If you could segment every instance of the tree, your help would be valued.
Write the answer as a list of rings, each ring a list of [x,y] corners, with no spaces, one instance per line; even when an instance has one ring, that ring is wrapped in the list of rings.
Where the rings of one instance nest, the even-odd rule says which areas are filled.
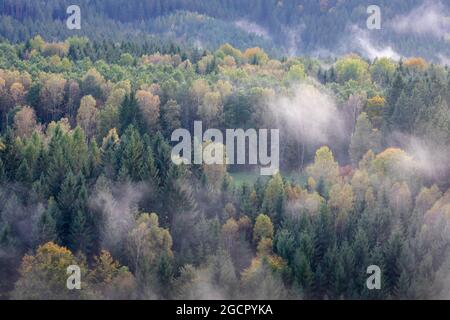
[[[135,276],[136,275],[141,294],[148,295],[147,291],[150,287],[152,283],[155,284],[155,278],[157,267],[161,257],[165,255],[169,258],[173,258],[172,247],[172,239],[168,230],[159,226],[158,216],[154,213],[150,214],[144,212],[136,221],[135,227],[129,233],[127,242],[128,256],[133,266]]]
[[[201,104],[198,108],[198,114],[203,121],[205,122],[207,127],[212,127],[216,126],[221,123],[221,119],[223,110],[222,100],[221,96],[219,92],[209,92],[204,95],[203,100]]]
[[[20,105],[22,104],[26,93],[25,90],[24,86],[20,83],[16,82],[12,84],[10,88],[10,93],[12,100],[15,105]]]
[[[349,151],[351,159],[354,165],[357,165],[362,158],[369,150],[373,150],[374,152],[378,152],[380,148],[381,143],[379,133],[376,129],[374,130],[370,121],[368,118],[366,113],[361,113],[358,118],[356,124],[355,131],[352,135],[351,140]]]
[[[214,257],[211,268],[211,277],[212,282],[215,287],[220,289],[224,294],[225,298],[230,299],[234,298],[239,285],[234,266],[231,257],[227,251],[220,250]]]
[[[368,64],[357,55],[349,55],[345,57],[338,60],[336,64],[336,69],[338,81],[342,83],[352,80],[356,81],[361,82],[367,81],[369,76],[368,71]]]
[[[36,114],[33,108],[27,106],[22,108],[18,111],[14,117],[14,131],[16,136],[23,138],[29,138],[31,135],[37,128]]]
[[[319,267],[326,253],[331,246],[333,242],[334,234],[334,227],[328,206],[326,204],[322,204],[318,217],[315,219],[314,224],[313,234],[314,238],[313,240],[314,250],[313,265],[317,268]]]
[[[32,182],[32,172],[29,166],[27,161],[25,159],[23,160],[22,160],[16,172],[15,177],[16,180],[23,183],[28,184]]]
[[[86,273],[86,268],[83,262],[74,257],[70,251],[51,242],[49,242],[37,248],[36,255],[24,255],[20,269],[20,279],[16,282],[12,297],[15,299],[79,299],[85,297],[86,289],[83,284],[83,279]],[[81,270],[82,290],[68,290],[66,284],[68,276],[67,269],[70,265],[78,265]]]
[[[401,272],[400,259],[402,251],[402,239],[400,234],[396,233],[391,236],[388,241],[385,245],[383,259],[384,267],[383,272],[384,284],[383,288],[386,294],[391,297],[395,295],[398,288]]]
[[[118,108],[122,104],[127,94],[127,90],[123,88],[119,87],[115,89],[109,94],[109,95],[106,102],[106,105],[113,106],[111,107]]]
[[[368,117],[375,127],[380,128],[382,123],[382,117],[384,112],[384,108],[386,103],[385,99],[382,97],[377,95],[367,100],[367,106],[366,108]]]
[[[314,275],[313,271],[311,267],[311,263],[305,253],[301,249],[297,249],[294,254],[293,258],[293,263],[292,267],[293,267],[294,278],[297,284],[300,288],[303,295],[308,296],[312,288],[313,281]]]
[[[66,83],[67,91],[67,97],[68,95],[66,109],[68,114],[71,119],[74,119],[76,116],[76,112],[78,108],[80,103],[81,93],[80,87],[78,81],[74,80],[68,80],[67,85]]]
[[[276,224],[281,221],[281,217],[283,213],[284,209],[285,194],[284,189],[284,185],[280,173],[275,174],[268,183],[264,195],[264,200],[262,206],[262,210],[266,213],[274,220]]]
[[[413,160],[406,152],[401,149],[397,148],[388,148],[376,156],[372,163],[372,167],[379,176],[384,177],[388,176],[393,181],[399,180],[403,180],[409,176],[415,174],[408,168],[413,168],[414,164]]]
[[[293,84],[298,83],[302,80],[306,78],[305,68],[304,68],[303,64],[295,64],[290,67],[290,68],[288,72],[285,77],[285,82],[288,84]]]
[[[279,274],[273,272],[265,259],[254,259],[249,267],[243,271],[241,277],[243,290],[242,294],[244,298],[251,299],[262,299],[262,300],[270,298],[277,299],[286,299],[286,290]]]
[[[96,100],[90,95],[84,96],[81,100],[79,109],[78,110],[76,120],[77,118],[77,123],[85,132],[87,137],[92,137],[95,133],[97,121],[97,117]]]
[[[135,96],[136,95],[131,94],[130,96],[126,96],[124,101],[121,106],[119,110],[119,114],[120,132],[122,133],[131,125],[138,129],[138,131],[142,133],[146,131],[145,129],[144,120]]]
[[[119,168],[119,173],[122,178],[128,178],[134,181],[143,181],[148,173],[145,158],[146,156],[146,152],[143,140],[138,131],[132,126],[130,126],[121,137],[119,148],[117,152],[117,157]]]
[[[59,219],[60,213],[54,198],[50,198],[48,204],[48,208],[42,214],[38,222],[38,243],[43,244],[49,242],[57,242],[57,237],[56,219]]]
[[[411,134],[415,133],[416,120],[418,116],[419,111],[422,107],[424,103],[421,96],[421,92],[419,88],[414,88],[412,92],[403,91],[400,95],[394,106],[393,112],[390,121],[391,125],[398,130]]]
[[[85,96],[90,95],[94,97],[96,99],[101,99],[103,96],[103,89],[104,83],[105,81],[103,77],[95,68],[90,68],[87,72],[82,79],[81,84],[81,90],[83,95]]]
[[[396,72],[393,82],[389,89],[387,96],[387,106],[384,113],[383,118],[384,122],[383,125],[383,129],[386,130],[391,127],[392,123],[391,122],[391,118],[394,112],[397,101],[404,90],[405,84],[403,77],[401,72]]]
[[[61,189],[57,197],[58,206],[61,212],[60,218],[56,221],[58,233],[58,237],[63,245],[68,247],[73,250],[81,250],[85,252],[91,248],[88,232],[89,228],[87,216],[87,193],[83,176],[74,176],[70,170],[62,184]]]
[[[286,229],[281,229],[277,231],[275,238],[274,243],[275,252],[284,259],[288,261],[293,261],[294,255],[296,248],[296,242],[294,236],[290,230]]]
[[[160,100],[158,96],[154,95],[150,92],[142,90],[138,90],[136,93],[136,99],[140,109],[142,115],[147,124],[150,128],[152,132],[156,132],[159,126],[160,110]]]
[[[265,64],[269,59],[266,53],[261,48],[255,47],[253,48],[249,48],[244,52],[244,56],[245,58],[250,64],[259,65]]]
[[[382,86],[384,86],[388,85],[393,76],[395,72],[395,63],[388,58],[380,58],[375,61],[370,67],[370,71],[372,80],[378,84]]]
[[[226,222],[222,227],[222,236],[224,244],[224,248],[228,251],[226,252],[231,252],[232,248],[234,247],[239,236],[239,228],[238,224],[234,218],[229,218]]]
[[[354,196],[352,188],[349,184],[336,184],[331,187],[329,194],[329,199],[328,204],[331,209],[336,215],[336,222],[339,226],[342,223],[354,206]]]
[[[328,184],[337,181],[339,174],[339,167],[338,163],[334,159],[333,154],[329,148],[325,146],[317,150],[315,156],[314,164],[310,165],[306,170],[307,174],[311,177],[316,181],[322,180]]]
[[[181,127],[181,108],[179,104],[174,100],[169,100],[164,106],[161,111],[161,119],[162,127],[165,133],[165,136],[170,137],[173,131]]]
[[[104,108],[98,111],[97,118],[98,119],[97,124],[97,130],[96,134],[99,140],[100,141],[107,136],[108,132],[113,129],[117,129],[120,128],[119,107],[107,104]]]
[[[272,223],[270,217],[264,214],[260,214],[256,219],[256,220],[253,231],[253,238],[255,243],[258,244],[261,239],[266,238],[272,239],[273,238],[274,228]]]
[[[413,57],[406,60],[405,59],[404,65],[405,67],[420,71],[422,71],[426,70],[428,66],[426,60],[420,57]]]
[[[116,262],[108,251],[102,250],[99,256],[94,257],[94,265],[87,275],[91,288],[96,298],[109,299],[133,299],[135,296],[135,290],[136,283],[133,275],[129,272],[127,267],[121,266],[117,261]]]
[[[192,265],[185,265],[180,268],[180,273],[179,277],[175,280],[174,289],[174,297],[177,299],[193,299],[197,298],[196,295],[196,289],[199,282],[197,271]]]
[[[193,82],[190,89],[190,94],[197,108],[200,105],[203,100],[204,97],[210,90],[208,83],[203,79],[199,79],[194,81]]]
[[[40,97],[43,109],[45,113],[47,120],[54,119],[59,115],[61,111],[60,106],[62,105],[64,98],[66,82],[68,82],[60,75],[53,74],[55,75],[50,75],[47,79],[43,80],[43,86],[40,92]]]

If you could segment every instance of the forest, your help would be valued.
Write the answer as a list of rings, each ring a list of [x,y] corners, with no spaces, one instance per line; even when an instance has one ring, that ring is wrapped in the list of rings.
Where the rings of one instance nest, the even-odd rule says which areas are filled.
[[[189,47],[197,47],[214,51],[227,42],[241,50],[257,46],[278,58],[289,55],[309,55],[335,58],[349,52],[356,52],[374,59],[376,55],[403,56],[421,56],[431,61],[450,64],[450,9],[446,0],[379,0],[375,3],[365,0],[172,0],[77,0],[76,4],[82,8],[83,27],[75,32],[64,27],[67,17],[66,8],[75,1],[65,0],[0,0],[0,37],[16,43],[27,41],[35,35],[45,35],[48,40],[61,41],[73,35],[87,36],[92,40],[101,41],[105,38],[116,41],[133,39],[139,42],[144,38],[169,39]],[[367,6],[377,4],[381,9],[382,29],[369,32],[366,28]]]
[[[155,13],[151,28],[174,22],[181,32],[189,32],[192,15],[207,14],[211,20],[239,16],[247,2],[230,0],[224,1],[143,1],[92,1],[88,3],[103,20],[81,29],[90,34],[71,35],[59,17],[65,16],[65,1],[47,1],[45,7],[34,2],[1,0],[0,25],[0,299],[450,299],[450,69],[424,52],[398,59],[368,57],[353,51],[326,58],[310,55],[288,55],[262,35],[242,33],[238,43],[227,43],[234,33],[211,34],[215,42],[205,47],[194,46],[191,38],[168,37],[157,33],[141,37],[126,37],[145,19],[139,15],[147,9]],[[193,133],[194,121],[201,121],[206,128],[280,129],[280,170],[272,176],[261,176],[259,165],[194,164],[177,166],[171,159],[173,131],[183,127]],[[259,1],[249,18],[257,22],[265,21],[272,33],[296,21],[285,8],[297,1],[287,1],[267,20],[269,1]],[[332,15],[363,1],[302,1],[304,13],[313,17],[331,8]],[[380,290],[370,290],[366,285],[368,266],[378,265],[382,273]],[[81,290],[67,290],[67,266],[81,267]],[[391,16],[419,5],[419,1],[385,2]],[[431,38],[427,50],[440,53],[438,49]],[[325,36],[310,34],[314,41],[325,41]],[[188,19],[187,24],[177,23],[178,19]],[[322,13],[323,22],[332,18]]]

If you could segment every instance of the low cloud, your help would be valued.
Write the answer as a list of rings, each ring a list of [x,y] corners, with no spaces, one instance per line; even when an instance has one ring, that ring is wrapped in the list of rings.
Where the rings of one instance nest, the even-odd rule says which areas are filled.
[[[369,38],[361,36],[358,36],[356,39],[357,43],[363,54],[372,60],[376,58],[386,57],[395,60],[400,60],[401,55],[396,52],[391,46],[381,47],[381,48],[376,46],[371,42]]]
[[[293,96],[278,98],[271,105],[271,110],[278,122],[279,127],[287,130],[289,134],[299,138],[303,141],[313,144],[323,144],[328,142],[330,137],[340,135],[343,131],[342,121],[334,100],[331,96],[310,84],[302,84],[295,87]]]
[[[144,194],[149,192],[149,187],[144,184],[138,184],[127,183],[109,188],[102,188],[96,192],[90,200],[91,207],[98,212],[102,213],[105,223],[102,232],[102,246],[107,249],[113,252],[124,243],[129,232],[133,228],[135,221],[135,216],[138,212],[138,203]]]
[[[441,64],[445,65],[450,66],[450,57],[447,56],[443,54],[438,54],[438,58]]]
[[[253,33],[257,35],[266,39],[271,39],[270,35],[267,29],[253,22],[243,19],[234,22],[234,25],[239,28],[249,33]]]
[[[397,132],[392,135],[393,142],[401,147],[411,156],[414,161],[414,170],[418,171],[423,175],[430,178],[437,178],[445,176],[450,173],[450,166],[448,162],[450,158],[450,149],[441,146],[435,145],[430,141],[426,141],[417,137]]]
[[[450,33],[450,16],[448,16],[448,7],[441,2],[429,1],[425,1],[422,5],[414,9],[405,15],[400,15],[391,20],[388,24],[393,30],[399,33],[411,33],[423,36],[424,35],[440,38]]]
[[[402,56],[397,52],[389,45],[385,46],[379,44],[375,44],[373,40],[370,37],[368,31],[361,29],[354,25],[351,29],[352,37],[351,48],[349,49],[358,51],[364,56],[372,60],[383,57],[389,58],[395,60],[400,60]]]

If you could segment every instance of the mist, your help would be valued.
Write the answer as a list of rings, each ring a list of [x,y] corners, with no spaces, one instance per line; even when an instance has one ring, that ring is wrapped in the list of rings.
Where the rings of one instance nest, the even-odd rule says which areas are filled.
[[[150,192],[150,187],[144,183],[136,184],[125,182],[127,183],[111,186],[103,186],[93,194],[89,201],[92,209],[97,212],[101,212],[104,223],[101,235],[101,241],[103,247],[113,252],[125,243],[130,230],[134,227],[135,222],[135,218],[139,212],[138,204],[145,193]]]
[[[269,31],[265,28],[261,26],[256,23],[243,19],[241,19],[234,22],[234,25],[242,30],[243,30],[249,33],[253,33],[257,35],[266,39],[271,39],[271,37]]]
[[[321,90],[310,84],[301,84],[294,87],[292,96],[282,96],[276,99],[270,105],[270,109],[276,119],[277,127],[281,129],[291,136],[300,138],[303,141],[312,144],[324,144],[329,143],[330,139],[341,136],[344,132],[342,118],[331,95]]]
[[[448,15],[448,8],[440,1],[425,1],[422,5],[414,9],[405,15],[398,15],[389,22],[388,21],[388,26],[398,33],[404,33],[402,34],[410,33],[422,36],[432,36],[437,38],[441,38],[450,32],[450,18]]]
[[[364,56],[372,60],[383,57],[389,58],[395,60],[400,60],[402,56],[397,52],[390,46],[379,46],[373,43],[369,36],[367,31],[364,31],[360,29],[356,28],[352,37],[355,49],[359,50]]]
[[[398,145],[408,153],[413,159],[413,167],[408,169],[416,171],[426,178],[430,179],[437,180],[450,174],[450,166],[448,162],[450,158],[450,149],[447,147],[440,146],[430,141],[426,141],[416,136],[404,134],[399,132],[394,132],[390,139],[393,144]]]

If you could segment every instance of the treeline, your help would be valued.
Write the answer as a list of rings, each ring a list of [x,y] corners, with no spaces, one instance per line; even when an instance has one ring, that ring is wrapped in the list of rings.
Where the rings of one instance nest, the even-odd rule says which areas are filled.
[[[448,278],[449,222],[448,162],[436,168],[432,160],[446,157],[449,144],[449,70],[420,59],[409,59],[399,63],[384,59],[368,62],[355,55],[342,57],[331,67],[325,69],[320,61],[304,58],[273,60],[259,47],[241,51],[227,44],[214,52],[205,51],[191,61],[192,53],[177,49],[169,53],[146,53],[138,46],[96,44],[78,37],[50,44],[37,37],[19,45],[1,44],[0,98],[2,125],[0,151],[0,261],[2,298],[112,299],[119,298],[247,298],[251,299],[312,298],[377,298],[442,298],[448,296]],[[191,129],[194,120],[202,120],[206,128],[280,128],[282,171],[271,178],[236,183],[240,168],[218,165],[176,166],[171,160],[170,134],[179,127]],[[282,96],[294,99],[290,110],[303,107],[295,98],[297,90],[322,103],[335,99],[337,113],[332,113],[331,124],[342,120],[344,131],[323,145],[304,134],[292,135],[288,129],[289,117],[273,118],[283,113],[276,102]],[[66,267],[74,263],[82,268],[82,290],[66,290]],[[399,148],[407,135],[434,147],[422,157]],[[382,271],[382,291],[366,289],[367,266],[378,265]],[[291,170],[301,171],[301,179],[296,179]],[[399,132],[403,139],[394,139]]]
[[[357,26],[362,30],[366,30],[367,8],[369,4],[363,0],[345,1],[330,0],[312,1],[286,0],[253,0],[249,1],[225,0],[147,0],[125,1],[120,0],[98,1],[81,1],[77,4],[82,8],[83,26],[81,30],[68,30],[64,24],[67,18],[66,9],[72,2],[56,0],[49,1],[1,0],[0,35],[5,39],[15,42],[23,42],[38,34],[45,34],[47,40],[61,40],[73,35],[88,36],[94,40],[108,39],[114,41],[132,39],[138,41],[148,33],[167,37],[175,37],[186,45],[192,45],[215,51],[222,43],[228,42],[242,50],[249,47],[258,46],[278,56],[295,53],[310,54],[322,54],[338,56],[343,50],[359,50],[358,48],[346,47],[355,37],[353,27]],[[404,56],[420,55],[438,61],[443,57],[450,55],[449,46],[444,33],[441,38],[425,34],[399,33],[393,31],[391,21],[396,22],[398,18],[423,4],[422,0],[403,0],[394,2],[385,0],[377,3],[382,9],[383,28],[370,34],[375,47],[391,47]],[[234,23],[241,20],[257,24],[257,28],[263,28],[268,37],[256,35],[250,26],[240,30]]]

